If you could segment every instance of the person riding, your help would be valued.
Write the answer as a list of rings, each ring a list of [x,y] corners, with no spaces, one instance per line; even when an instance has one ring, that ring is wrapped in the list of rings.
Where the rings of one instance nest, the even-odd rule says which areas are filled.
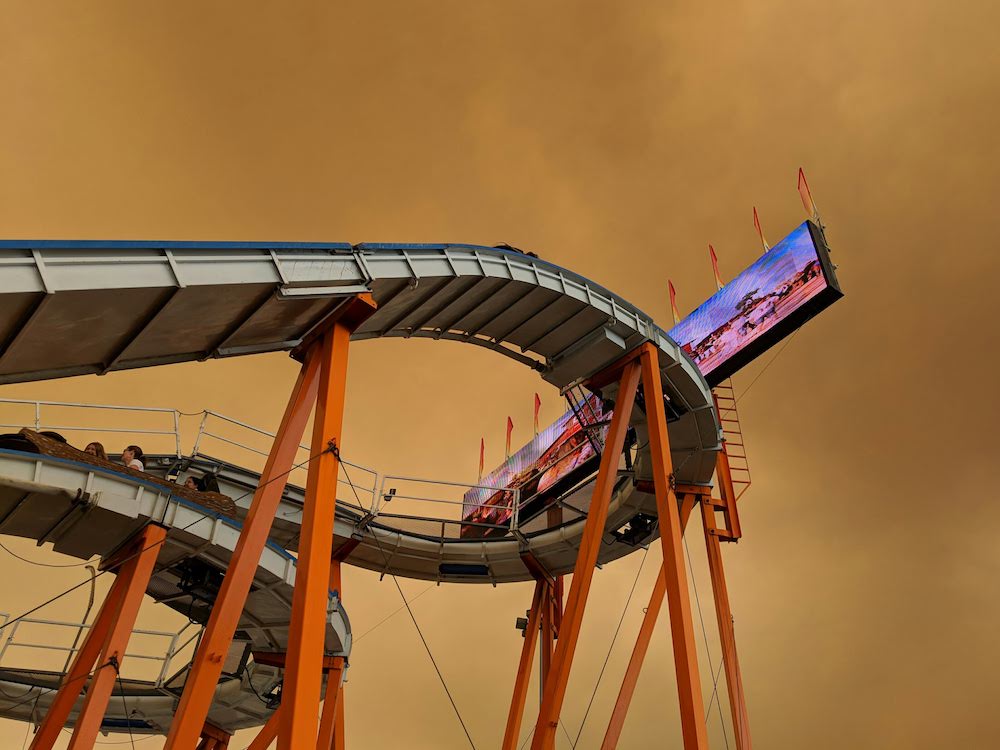
[[[102,443],[94,441],[96,442],[91,442],[85,447],[84,452],[105,461],[109,459]]]
[[[121,458],[123,465],[140,471],[144,471],[144,465],[142,461],[144,455],[142,449],[136,445],[129,445],[123,450]]]

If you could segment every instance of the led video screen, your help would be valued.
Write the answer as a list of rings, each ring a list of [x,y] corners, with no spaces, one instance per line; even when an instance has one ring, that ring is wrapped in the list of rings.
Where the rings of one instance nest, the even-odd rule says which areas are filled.
[[[581,403],[575,413],[571,409],[544,430],[478,483],[483,486],[470,489],[463,497],[463,520],[488,526],[462,526],[462,537],[482,537],[505,533],[513,512],[513,489],[519,489],[522,511],[528,506],[537,506],[547,493],[599,456],[594,445],[603,446],[611,413],[604,413],[601,400],[592,395],[587,401]],[[581,422],[592,427],[588,430],[583,428]]]
[[[818,312],[842,296],[821,231],[814,223],[806,221],[670,330],[669,335],[690,356],[710,385],[716,385],[789,334]]]

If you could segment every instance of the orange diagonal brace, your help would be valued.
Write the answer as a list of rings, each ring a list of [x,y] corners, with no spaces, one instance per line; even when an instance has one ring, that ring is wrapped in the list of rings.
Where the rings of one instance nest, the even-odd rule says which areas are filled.
[[[329,670],[326,678],[327,682],[321,717],[317,746],[318,750],[344,750],[344,723],[342,678],[345,666],[344,660],[340,657],[338,670]],[[336,593],[342,603],[343,595],[341,568],[341,550],[330,563],[329,589]]]
[[[321,680],[329,602],[330,568],[339,462],[333,451],[340,449],[342,432],[349,347],[351,328],[337,321],[324,335],[319,355],[321,366],[317,406],[310,453],[318,457],[310,463],[304,505],[282,696],[284,707],[278,741],[278,750],[291,750],[313,746],[317,741]]]
[[[108,593],[70,669],[64,678],[55,699],[52,703],[30,745],[31,750],[51,750],[59,736],[85,683],[97,660],[112,624],[117,616],[122,596],[129,583],[123,571],[119,571],[114,583]]]
[[[340,657],[334,657],[334,666],[327,671],[325,696],[322,709],[318,739],[316,746],[317,750],[330,750],[334,747],[338,699],[341,691],[341,681],[344,669],[344,659]]]
[[[280,717],[281,708],[279,707],[269,718],[266,723],[262,726],[257,735],[246,750],[266,750],[272,743],[276,739],[281,720]]]
[[[309,355],[301,370],[267,460],[235,550],[207,624],[164,746],[165,750],[186,750],[195,746],[212,702],[225,658],[237,626],[290,471],[316,395],[319,365],[319,357]]]
[[[580,545],[565,610],[560,624],[559,635],[550,671],[545,682],[543,697],[531,746],[533,750],[543,750],[552,746],[568,682],[569,674],[598,555],[611,497],[617,477],[617,470],[635,398],[639,377],[638,363],[632,358],[623,367],[613,415],[602,454],[592,499]]]
[[[600,750],[613,750],[617,747],[646,653],[648,649],[666,590],[666,576],[661,565],[640,629],[605,736]],[[681,526],[685,529],[696,499],[692,495],[685,495],[681,503],[680,518]]]
[[[702,512],[710,575],[712,583],[725,672],[737,750],[751,750],[751,740],[744,692],[740,672],[731,612],[723,565],[720,540],[716,533],[715,509],[711,502],[702,501]],[[721,475],[725,468],[725,464],[719,463],[720,485],[725,485]]]
[[[657,349],[651,344],[645,343],[640,358],[657,508],[663,552],[663,561],[677,681],[684,750],[707,750],[707,734],[704,721],[704,709],[682,545],[682,532],[676,496],[673,487],[673,473]]]
[[[151,524],[141,530],[136,541],[136,551],[122,566],[119,575],[126,578],[127,583],[116,609],[116,616],[108,631],[95,673],[68,746],[69,750],[89,749],[94,747],[118,674],[118,667],[124,659],[126,648],[161,546],[166,536],[166,528]]]
[[[516,750],[531,674],[536,644],[538,639],[539,621],[543,608],[550,606],[549,599],[548,584],[543,580],[537,580],[525,632],[523,645],[501,750]]]

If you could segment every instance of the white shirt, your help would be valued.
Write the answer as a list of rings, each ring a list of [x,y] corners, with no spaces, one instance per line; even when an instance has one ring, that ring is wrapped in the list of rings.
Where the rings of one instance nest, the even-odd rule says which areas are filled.
[[[144,471],[144,467],[143,463],[138,460],[133,458],[127,465],[129,467],[140,471]]]

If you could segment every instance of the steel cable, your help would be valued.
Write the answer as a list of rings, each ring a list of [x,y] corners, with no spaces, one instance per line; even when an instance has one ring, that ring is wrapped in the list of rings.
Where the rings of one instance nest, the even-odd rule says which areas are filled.
[[[418,634],[435,670],[468,741],[471,747],[476,750],[475,744],[451,692],[416,618],[395,575],[389,574],[394,583],[416,629]],[[344,472],[345,478],[352,490],[359,505],[361,501],[356,488],[350,477],[345,464],[339,454],[339,450],[334,446],[333,454]],[[388,569],[389,559],[381,545],[377,533],[373,530],[372,537]]]

